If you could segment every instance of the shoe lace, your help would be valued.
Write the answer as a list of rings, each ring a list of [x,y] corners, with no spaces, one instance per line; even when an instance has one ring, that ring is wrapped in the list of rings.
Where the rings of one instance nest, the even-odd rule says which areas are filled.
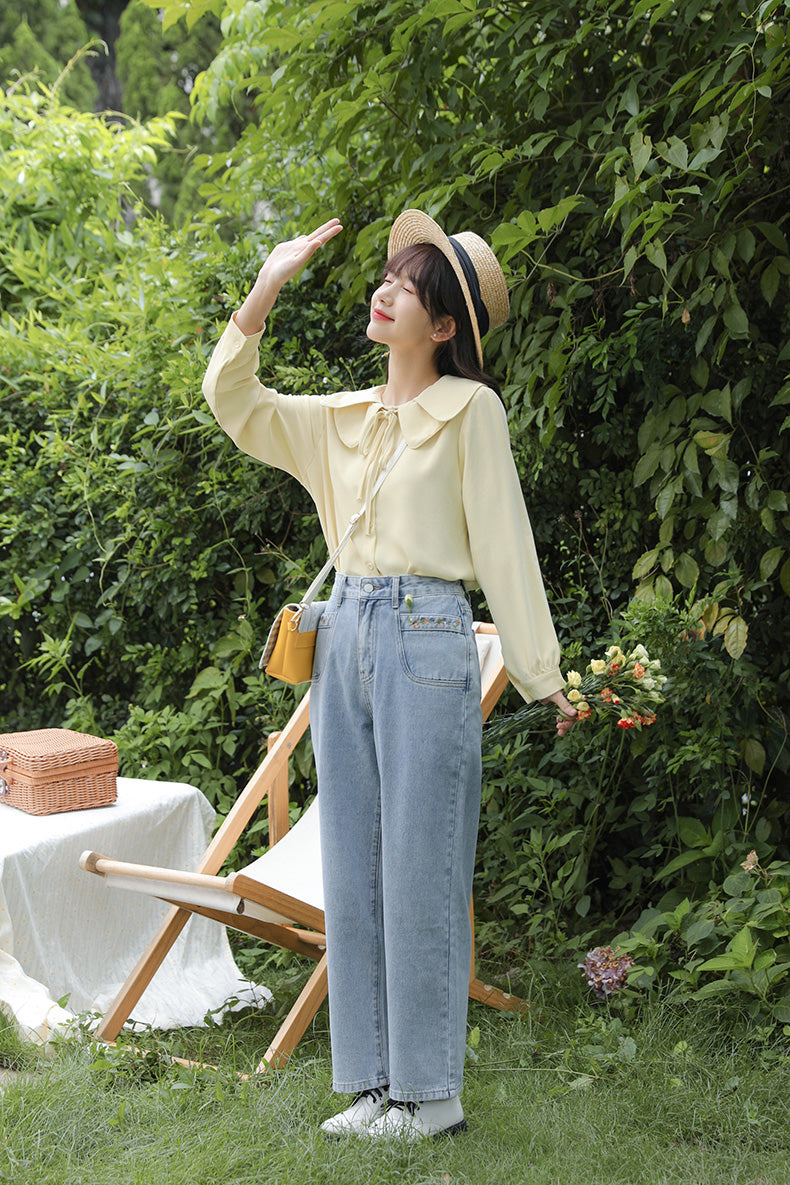
[[[388,1110],[397,1110],[404,1111],[412,1117],[418,1109],[419,1105],[417,1102],[412,1101],[394,1100],[390,1100]]]
[[[370,1098],[377,1102],[386,1097],[388,1090],[388,1086],[380,1087],[368,1088],[357,1093],[352,1100],[354,1104],[365,1098]]]

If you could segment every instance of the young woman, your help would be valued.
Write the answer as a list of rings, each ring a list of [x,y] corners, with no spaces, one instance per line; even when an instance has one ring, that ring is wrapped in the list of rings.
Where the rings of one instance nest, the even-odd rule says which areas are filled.
[[[483,370],[482,337],[507,317],[508,299],[504,276],[486,242],[469,231],[449,239],[434,221],[420,211],[405,211],[391,229],[387,268],[371,300],[367,336],[389,350],[386,384],[371,390],[297,398],[266,389],[257,381],[258,341],[281,287],[342,228],[337,219],[273,249],[213,353],[203,390],[218,422],[242,450],[295,476],[313,496],[329,549],[334,549],[351,516],[365,503],[402,439],[407,443],[337,562],[338,572],[318,628],[311,692],[311,727],[318,771],[334,1089],[355,1095],[350,1106],[322,1124],[326,1134],[420,1137],[465,1129],[461,1099],[471,945],[469,913],[481,787],[480,673],[466,588],[481,586],[499,631],[508,674],[525,699],[557,703],[559,733],[570,728],[575,711],[564,697],[559,654],[509,440],[505,411]]]

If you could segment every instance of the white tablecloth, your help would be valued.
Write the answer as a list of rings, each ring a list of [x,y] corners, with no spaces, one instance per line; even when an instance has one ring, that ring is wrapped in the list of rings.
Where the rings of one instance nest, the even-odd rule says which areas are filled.
[[[114,806],[36,817],[0,803],[0,957],[0,1002],[3,974],[12,976],[14,959],[27,976],[45,986],[55,1001],[66,997],[70,1012],[106,1011],[170,907],[154,899],[107,888],[100,877],[81,871],[77,860],[86,848],[121,860],[193,870],[207,847],[214,819],[213,809],[198,789],[184,784],[118,778],[118,799]],[[202,1024],[207,1012],[217,1010],[235,996],[239,1006],[269,998],[267,990],[245,982],[233,961],[224,926],[193,915],[131,1015],[131,1020],[164,1028]]]

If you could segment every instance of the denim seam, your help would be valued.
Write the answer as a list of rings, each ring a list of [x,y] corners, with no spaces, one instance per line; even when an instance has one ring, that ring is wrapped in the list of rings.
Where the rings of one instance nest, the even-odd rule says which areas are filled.
[[[468,702],[463,711],[463,725],[458,747],[458,756],[453,793],[450,834],[448,838],[445,883],[445,896],[447,912],[447,947],[445,1009],[445,1047],[448,1059],[446,1077],[449,1087],[457,1054],[452,1045],[452,1035],[450,1021],[451,1002],[450,997],[453,980],[452,971],[452,961],[455,944],[451,930],[453,910],[452,905],[453,869],[456,863],[456,847],[458,840],[458,803],[468,721]]]
[[[389,1068],[384,1059],[382,1034],[381,987],[385,981],[385,954],[383,950],[384,939],[383,926],[377,945],[373,1000],[376,1043],[376,1055],[381,1075],[388,1075]],[[375,831],[376,839],[371,866],[373,873],[371,880],[371,901],[374,917],[377,917],[376,906],[380,899],[381,881],[381,797],[379,793],[377,812],[378,825]]]

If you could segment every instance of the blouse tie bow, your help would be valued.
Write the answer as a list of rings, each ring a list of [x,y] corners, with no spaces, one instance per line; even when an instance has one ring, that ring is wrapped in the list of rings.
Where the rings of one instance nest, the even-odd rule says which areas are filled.
[[[372,414],[368,412],[359,443],[359,452],[367,460],[360,483],[357,495],[361,504],[368,506],[364,521],[364,531],[369,536],[375,531],[375,505],[369,505],[372,489],[379,475],[392,454],[399,431],[398,408],[376,404],[371,406]]]

